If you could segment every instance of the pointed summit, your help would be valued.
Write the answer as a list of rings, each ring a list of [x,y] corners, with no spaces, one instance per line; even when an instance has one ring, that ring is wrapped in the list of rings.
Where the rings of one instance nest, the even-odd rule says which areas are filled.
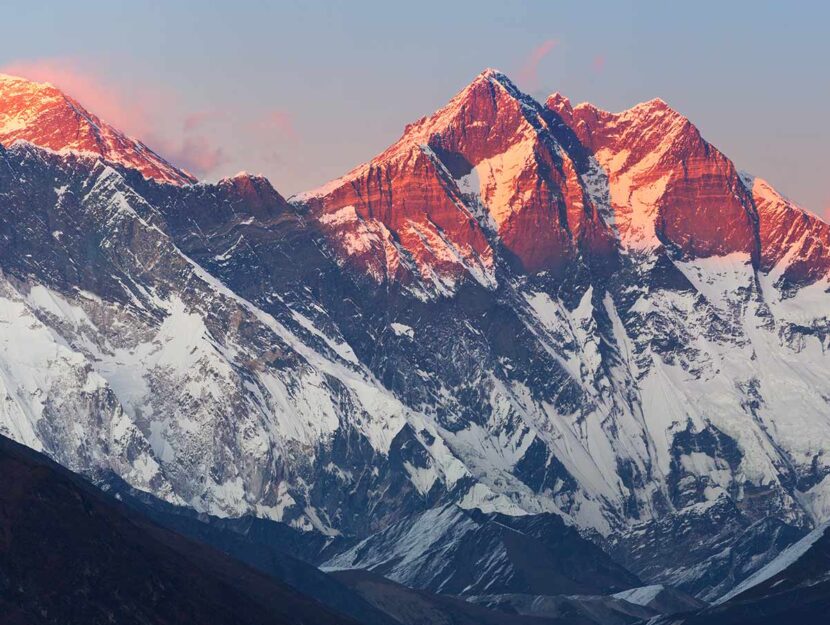
[[[483,70],[479,75],[479,77],[487,79],[507,79],[506,75],[501,71],[495,68],[489,67]]]
[[[196,181],[191,175],[175,167],[142,143],[125,135],[87,110],[78,102],[49,83],[39,83],[19,77],[0,74],[0,143],[7,147],[18,141],[25,141],[37,146],[60,152],[72,152],[96,155],[106,160],[138,171],[146,177],[173,184],[186,184]]]
[[[646,117],[654,121],[658,120],[663,117],[680,120],[689,121],[686,117],[673,108],[662,98],[657,97],[644,102],[640,103],[621,113],[618,115],[638,115]]]
[[[555,112],[569,125],[572,123],[573,115],[573,108],[569,99],[558,92],[556,92],[549,96],[546,101],[546,108]]]
[[[517,89],[515,85],[512,81],[506,74],[499,70],[494,68],[485,68],[476,78],[473,82],[480,80],[484,80],[497,83],[508,88]]]
[[[356,239],[356,230],[369,228],[389,235],[388,241],[398,242],[399,251],[412,258],[420,276],[447,285],[469,275],[488,287],[494,282],[494,243],[509,249],[512,261],[525,272],[560,271],[578,256],[581,245],[609,247],[603,242],[611,237],[601,224],[567,149],[562,147],[548,124],[548,112],[537,102],[519,90],[502,72],[488,67],[438,111],[407,126],[401,139],[378,156],[340,179],[299,197],[323,213],[321,220],[327,227],[338,227],[337,237]],[[388,246],[376,245],[377,256],[369,261],[375,276],[390,276],[388,259],[393,259],[395,272],[403,266],[398,255],[390,255]],[[369,249],[369,244],[349,250]]]

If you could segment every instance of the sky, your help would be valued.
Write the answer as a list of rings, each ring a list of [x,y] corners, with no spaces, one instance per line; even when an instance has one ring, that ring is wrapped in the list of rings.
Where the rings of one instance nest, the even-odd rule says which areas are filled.
[[[617,0],[613,2],[451,0],[270,2],[120,1],[27,2],[0,0],[4,24],[0,47],[0,71],[54,82],[108,122],[139,138],[176,163],[211,181],[242,170],[265,174],[285,196],[318,186],[367,160],[398,139],[405,125],[439,108],[487,66],[503,70],[526,92],[540,99],[557,90],[576,103],[587,100],[606,110],[618,111],[659,96],[690,119],[711,142],[743,169],[768,180],[781,192],[811,211],[830,217],[830,128],[826,116],[830,107],[830,36],[830,3],[815,0],[782,2],[702,1],[688,3]]]

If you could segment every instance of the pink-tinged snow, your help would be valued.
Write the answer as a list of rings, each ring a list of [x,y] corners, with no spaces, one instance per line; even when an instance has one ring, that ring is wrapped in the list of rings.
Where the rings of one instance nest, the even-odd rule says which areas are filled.
[[[24,141],[61,153],[69,152],[101,158],[113,163],[138,170],[146,177],[173,184],[185,184],[195,182],[195,178],[169,163],[142,143],[125,135],[100,119],[49,83],[38,83],[0,73],[0,143],[8,147],[18,141]]]
[[[658,212],[658,203],[664,194],[673,171],[663,173],[660,165],[683,131],[686,120],[657,99],[636,106],[614,117],[614,122],[605,129],[612,137],[618,135],[616,144],[624,146],[634,139],[626,140],[626,134],[638,133],[636,141],[653,146],[646,154],[637,156],[628,148],[602,147],[595,152],[594,156],[607,175],[614,224],[623,244],[628,248],[648,250],[660,245],[655,229],[655,222]],[[594,109],[592,105],[580,104],[573,110]],[[643,124],[642,119],[649,119],[649,124]]]

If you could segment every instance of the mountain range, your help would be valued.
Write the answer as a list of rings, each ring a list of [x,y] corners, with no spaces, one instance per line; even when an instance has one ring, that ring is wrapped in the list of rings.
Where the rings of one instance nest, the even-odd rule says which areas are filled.
[[[587,596],[608,615],[626,590],[652,588],[632,596],[697,610],[730,594],[830,517],[830,378],[828,372],[830,226],[729,161],[684,116],[659,99],[613,114],[554,93],[543,104],[524,94],[502,73],[488,68],[438,111],[407,126],[401,138],[378,156],[322,187],[286,199],[264,178],[243,173],[214,183],[202,182],[116,129],[52,86],[0,75],[0,432],[103,486],[112,483],[206,518],[250,519],[280,527],[280,549],[330,573],[378,609],[390,595],[453,612],[439,595],[453,595],[465,609],[510,610],[542,618],[587,607],[562,597]],[[624,623],[661,613],[641,605]]]

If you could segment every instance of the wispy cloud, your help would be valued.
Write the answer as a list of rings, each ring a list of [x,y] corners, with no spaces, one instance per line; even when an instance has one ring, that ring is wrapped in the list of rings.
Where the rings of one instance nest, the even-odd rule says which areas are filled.
[[[190,112],[185,115],[183,121],[183,132],[193,132],[215,123],[225,121],[228,117],[228,112],[223,110],[215,109],[208,109]]]
[[[256,120],[253,125],[253,130],[275,133],[292,142],[299,141],[299,135],[296,129],[293,116],[287,111],[280,109],[273,109],[267,111]]]
[[[73,58],[54,58],[23,60],[17,60],[0,67],[0,72],[18,76],[38,82],[49,82],[79,102],[94,114],[128,134],[138,136],[145,135],[152,131],[151,114],[147,107],[149,101],[148,90],[142,89],[144,95],[140,97],[132,97],[120,91],[101,76],[100,70],[88,62]]]
[[[606,59],[604,55],[598,55],[594,57],[592,64],[593,68],[596,73],[602,73],[604,70],[606,62]]]
[[[222,165],[229,161],[221,147],[213,144],[207,137],[200,135],[194,136],[185,136],[179,146],[174,148],[170,156],[179,166],[199,176],[203,176],[214,171]]]
[[[526,90],[533,91],[539,88],[539,84],[538,71],[540,63],[558,44],[558,40],[548,39],[540,44],[532,50],[524,61],[517,75],[517,79]]]
[[[40,82],[49,82],[77,101],[92,113],[126,134],[141,140],[169,160],[199,176],[208,175],[227,160],[222,149],[212,141],[206,130],[210,123],[223,118],[224,112],[211,109],[192,111],[183,110],[182,99],[178,93],[166,86],[133,79],[129,87],[109,78],[101,67],[85,59],[53,57],[55,58],[17,60],[0,67],[0,72],[18,76]]]

